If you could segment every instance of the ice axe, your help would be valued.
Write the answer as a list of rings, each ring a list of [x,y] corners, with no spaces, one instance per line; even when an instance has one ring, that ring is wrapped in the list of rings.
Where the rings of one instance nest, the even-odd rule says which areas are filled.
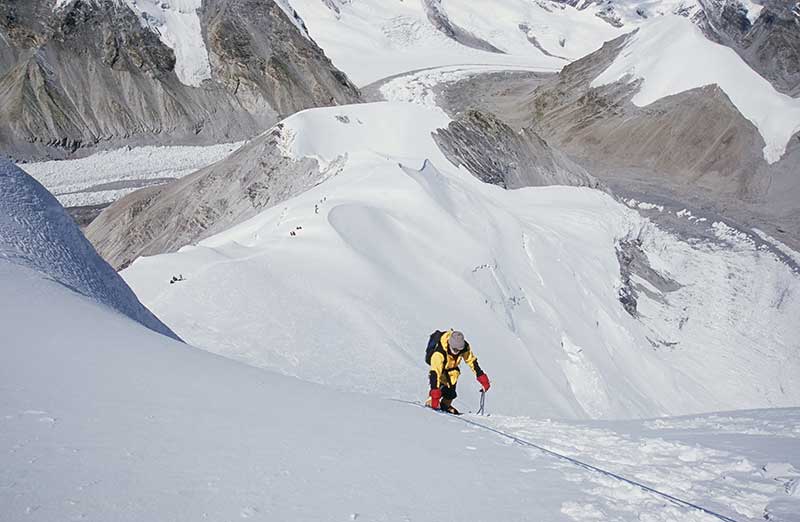
[[[480,389],[480,405],[477,414],[482,416],[485,415],[485,397],[486,393],[484,389]]]

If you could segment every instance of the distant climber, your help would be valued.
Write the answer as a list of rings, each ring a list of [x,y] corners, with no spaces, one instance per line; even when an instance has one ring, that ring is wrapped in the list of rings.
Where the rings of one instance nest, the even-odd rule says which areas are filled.
[[[173,284],[177,282],[184,281],[185,279],[181,273],[179,276],[173,276],[170,281],[170,284]]]
[[[451,404],[457,396],[456,386],[460,373],[459,364],[463,359],[475,374],[484,391],[489,391],[490,383],[488,377],[479,366],[477,358],[472,351],[462,332],[450,330],[443,332],[437,330],[430,336],[426,354],[426,361],[430,366],[429,378],[430,384],[429,396],[426,402],[426,406],[453,414],[459,414],[458,410]]]

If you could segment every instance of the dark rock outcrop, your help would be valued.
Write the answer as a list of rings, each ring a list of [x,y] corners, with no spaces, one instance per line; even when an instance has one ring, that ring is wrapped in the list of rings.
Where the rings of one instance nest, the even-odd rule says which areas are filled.
[[[505,54],[504,52],[485,40],[478,37],[453,23],[449,18],[442,4],[442,0],[422,0],[428,19],[435,28],[449,38],[467,47],[494,53]]]
[[[800,17],[793,10],[793,3],[784,1],[764,1],[764,7],[755,22],[751,23],[746,9],[736,1],[708,0],[701,0],[704,12],[704,18],[700,25],[708,37],[733,49],[757,72],[772,83],[776,90],[794,97],[800,96]]]
[[[91,147],[107,147],[125,144],[196,144],[231,141],[251,136],[293,112],[310,107],[359,101],[358,91],[310,39],[306,39],[275,3],[256,0],[206,0],[200,13],[212,69],[212,78],[196,88],[182,84],[175,73],[175,56],[126,4],[112,0],[75,0],[54,11],[55,0],[9,0],[0,5],[0,153],[15,159],[60,158]]]
[[[517,132],[490,113],[472,110],[459,115],[446,129],[440,129],[434,135],[434,139],[450,161],[457,165],[463,165],[478,178],[485,182],[495,184],[510,189],[532,186],[564,185],[597,187],[598,182],[582,168],[551,147],[532,130],[527,129]]]

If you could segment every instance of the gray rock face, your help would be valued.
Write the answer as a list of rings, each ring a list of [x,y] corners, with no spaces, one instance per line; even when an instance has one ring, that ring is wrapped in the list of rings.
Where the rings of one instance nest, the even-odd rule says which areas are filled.
[[[656,301],[665,302],[663,295],[679,290],[682,286],[674,280],[653,269],[648,260],[647,255],[642,249],[642,240],[629,238],[618,242],[616,246],[616,253],[620,267],[621,285],[619,292],[619,300],[627,312],[633,317],[639,317],[638,300],[640,295],[644,294]],[[645,286],[634,281],[633,276],[637,276],[654,287],[660,294],[651,291]]]
[[[504,52],[488,42],[476,36],[451,22],[442,4],[442,0],[422,0],[428,19],[435,28],[451,39],[465,46],[480,50],[496,53],[504,54]]]
[[[335,172],[336,165],[326,172],[320,172],[316,160],[306,159],[296,161],[285,158],[279,150],[282,128],[281,124],[255,139],[224,160],[179,180],[164,185],[142,189],[115,202],[100,214],[85,230],[85,234],[102,256],[118,270],[127,267],[136,257],[175,251],[185,245],[196,242],[244,221],[260,212],[307,190]]]
[[[547,139],[586,164],[603,169],[647,169],[681,181],[689,181],[746,197],[751,190],[746,177],[762,162],[763,140],[755,127],[741,115],[717,86],[709,86],[662,99],[646,107],[636,107],[630,101],[638,86],[622,82],[597,89],[589,86],[592,80],[608,67],[624,44],[626,36],[606,44],[600,51],[564,68],[558,78],[539,87],[527,102],[534,128]]]
[[[143,28],[136,14],[123,4],[114,0],[76,0],[53,12],[54,0],[9,0],[0,4],[0,153],[18,159],[61,158],[90,147],[109,147],[123,144],[198,144],[237,140],[255,134],[292,112],[310,107],[359,101],[358,91],[330,62],[315,44],[301,34],[276,4],[257,0],[207,0],[203,5],[202,20],[214,78],[197,88],[183,85],[174,73],[175,55],[151,30]]]
[[[206,28],[206,36],[214,78],[225,86],[251,112],[257,112],[266,102],[282,119],[300,110],[313,107],[360,102],[358,90],[350,83],[345,74],[334,67],[319,47],[303,35],[274,2],[259,0],[204,0],[201,25]]]
[[[630,180],[667,191],[670,195],[687,196],[711,203],[723,214],[732,214],[745,222],[769,227],[773,233],[779,228],[796,230],[796,202],[793,208],[784,194],[775,190],[777,185],[789,194],[800,195],[800,180],[788,172],[798,172],[797,137],[791,143],[786,155],[776,164],[768,165],[763,158],[764,141],[754,125],[743,117],[717,86],[709,86],[668,97],[640,109],[629,102],[636,85],[620,83],[596,89],[590,88],[589,83],[610,64],[625,39],[619,39],[605,45],[599,52],[566,67],[557,79],[538,88],[528,101],[535,130],[613,187],[624,187]]]
[[[441,129],[434,134],[434,140],[452,163],[464,166],[478,178],[485,182],[495,184],[510,189],[532,186],[565,185],[598,187],[598,182],[582,168],[551,147],[534,132],[528,129],[517,132],[490,113],[472,110],[458,116],[446,129]]]
[[[800,96],[800,18],[793,10],[793,3],[784,1],[764,1],[764,7],[755,22],[751,24],[746,9],[737,2],[717,0],[701,0],[705,17],[700,25],[710,38],[733,49],[757,72],[772,83],[776,90],[794,97]]]

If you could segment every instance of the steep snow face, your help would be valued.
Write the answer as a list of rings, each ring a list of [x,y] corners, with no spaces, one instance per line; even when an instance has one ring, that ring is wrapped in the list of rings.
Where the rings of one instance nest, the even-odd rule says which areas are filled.
[[[609,68],[592,81],[591,86],[597,87],[623,80],[630,82],[641,81],[638,91],[631,101],[638,106],[646,106],[664,97],[716,83],[727,95],[740,112],[757,127],[765,142],[763,153],[767,163],[775,163],[781,158],[791,137],[800,130],[800,101],[776,91],[770,83],[751,69],[732,49],[709,41],[695,25],[680,16],[667,16],[645,24],[630,37],[625,47]]]
[[[412,405],[333,390],[252,368],[167,339],[23,266],[0,262],[0,379],[3,391],[0,395],[0,500],[4,520],[235,520],[479,520],[580,522],[598,520],[669,522],[680,521],[707,522],[714,519],[620,481],[528,449],[495,434]],[[800,497],[800,410],[771,410],[627,423],[580,424],[500,416],[465,417],[631,478],[739,520],[763,518],[779,522],[796,522]],[[444,503],[435,470],[446,469],[458,479],[458,501]],[[493,413],[502,407],[491,391],[487,403]]]
[[[0,263],[19,265],[35,271],[75,292],[105,305],[163,335],[175,335],[145,308],[115,271],[99,257],[72,219],[54,197],[40,184],[21,170],[6,161],[1,161],[0,167]]]
[[[545,520],[557,516],[562,502],[586,496],[574,489],[544,500],[536,492],[544,482],[519,480],[520,461],[527,466],[527,451],[410,405],[330,390],[259,370],[171,341],[25,267],[0,261],[0,380],[2,384],[0,430],[0,501],[4,520],[48,521],[81,518],[96,520],[230,520],[253,517],[271,520],[378,520],[455,518],[490,520],[499,512],[508,520],[523,520],[537,511]],[[441,489],[431,485],[436,479],[417,480],[431,470],[447,469],[461,478],[459,503],[441,503]],[[543,481],[560,482],[563,473],[554,466],[538,475]],[[488,495],[497,505],[485,502]]]
[[[521,0],[503,0],[491,3],[492,16],[486,16],[484,3],[465,0],[435,2],[431,0],[417,1],[354,0],[349,2],[312,0],[288,0],[304,21],[310,34],[337,66],[357,84],[363,86],[383,78],[423,68],[457,65],[488,65],[515,66],[550,71],[560,70],[568,59],[575,59],[597,49],[605,41],[621,34],[621,30],[611,26],[590,12],[550,3]],[[432,10],[447,18],[448,28],[437,28],[427,15]],[[476,42],[475,47],[466,46],[465,41]],[[490,52],[479,47],[498,51]]]
[[[800,312],[800,279],[772,255],[754,248],[685,243],[662,231],[604,193],[588,189],[554,187],[508,191],[483,183],[449,163],[430,136],[449,121],[440,110],[402,103],[381,103],[304,111],[284,121],[285,153],[292,158],[312,157],[327,167],[330,177],[316,187],[229,230],[173,254],[139,259],[122,274],[140,297],[180,334],[204,349],[312,381],[393,397],[422,397],[428,390],[422,352],[428,333],[437,328],[462,328],[495,385],[491,395],[498,412],[569,417],[613,417],[646,416],[772,405],[796,405],[800,399],[800,360],[796,358],[797,317]],[[671,284],[660,286],[628,274],[640,290],[638,319],[626,313],[618,298],[624,284],[616,251],[619,241],[640,241],[652,266]],[[477,399],[474,378],[466,368],[458,391],[466,404]],[[185,281],[169,285],[174,273],[184,274]]]

